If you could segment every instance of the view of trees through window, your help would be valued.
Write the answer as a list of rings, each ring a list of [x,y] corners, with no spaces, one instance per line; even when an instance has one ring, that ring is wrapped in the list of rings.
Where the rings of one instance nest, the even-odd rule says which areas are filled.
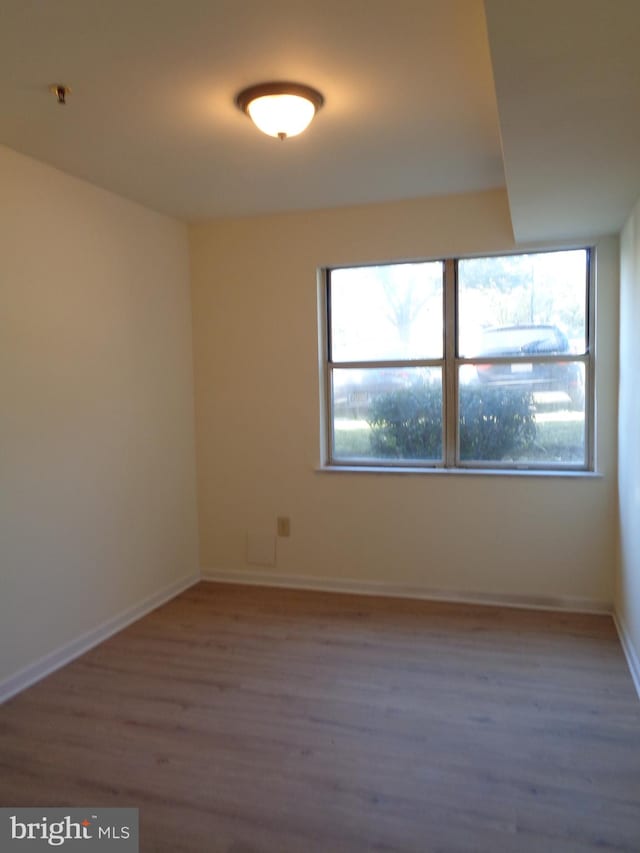
[[[331,459],[334,463],[404,465],[492,465],[505,467],[587,467],[587,391],[590,364],[588,342],[588,284],[589,250],[578,250],[457,260],[454,266],[437,261],[335,269],[328,272],[328,374],[330,410]],[[447,322],[445,305],[457,305],[453,322]],[[453,329],[453,345],[445,337]],[[455,289],[455,300],[444,297]]]
[[[586,334],[587,254],[585,250],[483,258],[465,259],[458,261],[458,305],[460,340],[459,355],[474,355],[478,342],[478,332],[488,327],[556,326],[568,339],[572,352],[585,353]]]

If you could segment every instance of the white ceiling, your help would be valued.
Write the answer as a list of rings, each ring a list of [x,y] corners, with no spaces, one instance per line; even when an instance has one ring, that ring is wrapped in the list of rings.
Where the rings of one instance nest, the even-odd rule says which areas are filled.
[[[497,116],[482,0],[199,0],[2,0],[0,7],[0,72],[2,80],[0,142],[156,209],[191,220],[214,216],[324,207],[484,189],[504,185]],[[271,79],[292,79],[321,89],[327,101],[308,133],[284,143],[261,135],[232,103],[237,92],[247,85]],[[58,107],[47,86],[60,81],[73,88],[67,107]]]
[[[514,233],[518,240],[572,239],[618,232],[640,194],[640,0],[486,0],[487,17],[501,128],[506,178]]]
[[[481,0],[131,0],[0,0],[1,143],[158,210],[186,219],[327,207],[487,189],[507,184],[515,235],[522,241],[585,237],[618,231],[640,191],[640,0],[486,0],[487,17]],[[260,134],[233,104],[234,95],[245,86],[270,79],[290,79],[317,87],[325,94],[326,104],[306,134],[283,143]],[[58,81],[73,86],[67,107],[59,107],[47,88]]]

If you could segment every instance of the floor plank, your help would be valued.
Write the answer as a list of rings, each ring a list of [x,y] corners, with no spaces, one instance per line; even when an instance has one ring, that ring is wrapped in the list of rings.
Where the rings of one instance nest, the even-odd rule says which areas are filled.
[[[140,808],[142,851],[278,851],[346,851],[488,851],[640,851],[640,709],[611,619],[607,617],[201,583],[0,708],[0,801],[3,805],[132,806]]]

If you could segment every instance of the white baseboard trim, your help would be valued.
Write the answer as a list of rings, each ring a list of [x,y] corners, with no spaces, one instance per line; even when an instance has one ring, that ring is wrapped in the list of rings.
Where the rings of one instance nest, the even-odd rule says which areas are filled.
[[[639,700],[640,698],[640,659],[635,649],[625,623],[621,616],[614,611],[613,617],[620,641],[631,675]]]
[[[202,581],[311,590],[319,591],[428,600],[457,603],[479,604],[541,610],[564,611],[584,613],[612,614],[612,603],[572,597],[559,597],[468,592],[462,592],[348,579],[333,579],[279,574],[263,571],[202,569]]]
[[[136,604],[72,641],[62,646],[0,682],[0,704],[47,676],[168,601],[201,580],[199,574],[192,574],[170,584]]]

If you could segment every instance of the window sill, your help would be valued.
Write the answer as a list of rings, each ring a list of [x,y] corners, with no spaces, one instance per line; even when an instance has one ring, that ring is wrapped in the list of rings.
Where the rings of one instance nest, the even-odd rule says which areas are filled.
[[[328,465],[321,465],[316,468],[316,473],[330,474],[359,473],[363,474],[449,476],[482,476],[560,478],[581,479],[603,479],[604,473],[596,471],[561,469],[533,469],[529,468],[515,469],[485,468],[432,468],[380,466]]]

